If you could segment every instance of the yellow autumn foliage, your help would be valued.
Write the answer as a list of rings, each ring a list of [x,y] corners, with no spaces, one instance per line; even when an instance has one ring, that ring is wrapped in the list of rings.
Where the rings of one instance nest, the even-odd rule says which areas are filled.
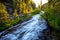
[[[4,4],[0,3],[0,22],[1,24],[5,24],[5,26],[10,26],[10,21],[8,12],[7,12]]]
[[[13,17],[14,19],[18,17],[17,10],[15,8],[13,15]]]

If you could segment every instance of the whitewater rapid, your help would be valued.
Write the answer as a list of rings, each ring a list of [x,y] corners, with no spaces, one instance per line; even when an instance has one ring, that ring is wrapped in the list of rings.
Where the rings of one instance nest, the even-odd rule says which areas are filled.
[[[26,24],[21,26],[20,26],[15,29],[17,30],[12,31],[5,35],[0,38],[0,40],[43,40],[43,39],[39,37],[41,37],[45,34],[42,33],[43,30],[47,28],[46,22],[43,18],[42,20],[40,14],[38,14],[34,16],[33,15],[32,19],[31,19],[28,21],[21,24]],[[28,22],[28,23],[27,24],[27,22]]]

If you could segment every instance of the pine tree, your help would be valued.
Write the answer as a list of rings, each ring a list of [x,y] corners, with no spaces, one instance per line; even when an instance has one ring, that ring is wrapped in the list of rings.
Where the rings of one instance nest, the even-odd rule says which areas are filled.
[[[13,18],[16,19],[18,17],[17,10],[15,9],[13,14]]]
[[[1,30],[8,27],[9,25],[10,27],[10,22],[9,15],[6,10],[5,7],[5,5],[1,3],[0,4],[0,28]]]

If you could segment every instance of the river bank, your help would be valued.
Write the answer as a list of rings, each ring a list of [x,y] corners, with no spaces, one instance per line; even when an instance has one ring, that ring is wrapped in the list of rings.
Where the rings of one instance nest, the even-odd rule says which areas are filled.
[[[49,28],[45,30],[45,34],[46,34],[48,38],[49,35],[50,39],[47,40],[59,40],[60,38],[60,31],[58,30],[60,27],[59,28],[59,23],[58,19],[56,19],[55,15],[54,17],[55,13],[54,15],[50,15],[50,14],[45,12],[42,16],[41,14],[42,18],[44,18],[46,20],[48,27]],[[52,12],[52,14],[53,14],[53,13]],[[47,34],[47,32],[48,32],[48,33]]]
[[[46,34],[47,39],[50,40],[60,40],[60,31],[59,31],[55,29],[50,26],[47,20],[46,19],[48,27],[45,31],[44,29],[44,34]]]
[[[52,28],[49,26],[48,21],[45,20],[41,20],[41,19],[39,20],[39,17],[38,16],[40,16],[40,15],[36,15],[31,18],[30,20],[27,19],[25,22],[22,23],[22,24],[19,24],[16,26],[13,27],[13,28],[10,28],[8,31],[5,31],[6,32],[0,35],[0,37],[1,39],[5,40],[5,39],[9,39],[9,40],[15,40],[16,38],[17,40],[28,40],[28,39],[31,40],[32,39],[32,40],[59,40],[59,39],[57,39],[57,38],[60,38],[58,37],[59,35],[57,34],[57,37],[56,34],[54,34],[55,32],[54,30],[52,30]],[[13,38],[10,37],[13,36]],[[27,21],[27,20],[29,20]],[[58,32],[57,33],[58,33]],[[36,38],[35,38],[36,37]],[[55,38],[56,37],[56,38]]]
[[[9,32],[14,30],[18,27],[20,26],[25,22],[31,19],[32,17],[28,18],[23,19],[25,20],[20,21],[13,25],[9,28],[2,31],[0,31],[0,37],[7,34]]]
[[[40,19],[39,21],[40,15],[41,14],[36,14],[38,15],[35,15],[32,17],[33,18],[28,21],[24,23],[21,23],[24,25],[20,25],[18,28],[14,29],[13,29],[5,35],[1,36],[0,39],[3,40],[9,40],[7,39],[12,40],[45,40],[45,36],[46,37],[44,33],[43,32],[43,31],[46,32],[44,31],[47,27],[46,22],[43,18],[43,20]],[[39,24],[39,22],[40,22],[40,23]],[[12,30],[13,30],[13,31],[12,32]],[[13,37],[13,38],[12,39],[12,37]]]

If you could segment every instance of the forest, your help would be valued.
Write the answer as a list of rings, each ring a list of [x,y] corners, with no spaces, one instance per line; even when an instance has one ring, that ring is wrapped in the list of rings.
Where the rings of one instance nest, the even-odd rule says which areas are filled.
[[[48,0],[48,2],[42,5],[42,0],[40,1],[40,3],[37,8],[35,2],[31,0],[0,0],[0,32],[5,31],[7,29],[11,28],[12,27],[16,25],[19,24],[19,25],[23,23],[28,21],[28,23],[25,24],[22,26],[22,28],[20,28],[20,26],[17,29],[20,28],[20,29],[17,31],[18,33],[17,34],[21,33],[23,35],[22,37],[20,35],[21,39],[20,40],[22,40],[22,39],[25,40],[24,38],[24,36],[26,37],[26,35],[28,35],[26,40],[28,40],[28,39],[31,40],[32,39],[32,40],[35,40],[34,38],[34,36],[37,38],[36,35],[39,36],[40,35],[41,37],[44,36],[43,38],[41,38],[41,40],[60,40],[60,0]],[[11,32],[12,35],[14,31],[16,32],[16,30],[13,29],[14,31]],[[44,21],[40,19],[44,19]],[[44,30],[44,32],[40,30]],[[5,38],[6,36],[1,39]],[[32,35],[35,35],[32,37]],[[9,34],[8,36],[11,35]],[[42,13],[42,11],[44,12]],[[45,26],[47,27],[45,28]],[[43,29],[44,27],[45,29]],[[47,32],[45,30],[47,30]],[[46,33],[45,35],[44,33]],[[40,34],[42,34],[42,36]],[[29,33],[29,34],[26,33]],[[48,38],[49,35],[49,38]],[[40,40],[40,37],[39,40]],[[38,40],[38,39],[35,39]],[[35,15],[37,15],[35,16]],[[38,19],[38,18],[40,18]],[[47,22],[45,23],[45,22]],[[48,23],[46,24],[46,23]],[[20,30],[20,29],[22,29]],[[39,34],[39,33],[41,33]],[[47,35],[47,37],[46,36]],[[11,38],[13,40],[12,38]],[[42,14],[42,15],[41,14]],[[41,17],[40,16],[41,16]],[[36,24],[35,24],[36,23]],[[41,24],[42,24],[42,25]],[[47,26],[46,25],[47,25]],[[25,28],[24,27],[25,27]],[[41,27],[41,28],[40,28]],[[48,29],[48,30],[47,29]],[[19,31],[20,30],[20,31]],[[22,30],[22,31],[21,30]],[[9,31],[10,32],[10,31]],[[19,31],[19,32],[18,32]],[[21,32],[20,31],[21,31]],[[23,31],[23,32],[22,32]],[[24,35],[25,34],[25,35]],[[39,34],[39,35],[38,35]],[[44,34],[44,35],[43,34]],[[18,38],[17,38],[18,39]],[[30,39],[29,39],[30,38]],[[49,39],[50,38],[50,39]],[[5,40],[5,39],[4,39]]]
[[[44,4],[42,10],[43,8],[45,12],[42,16],[43,18],[47,20],[48,23],[51,28],[50,30],[52,31],[51,34],[51,35],[53,39],[54,40],[59,40],[60,36],[60,0],[48,0],[48,3]]]
[[[4,30],[14,25],[23,20],[27,18],[29,18],[33,15],[39,13],[39,11],[36,7],[35,3],[33,1],[29,0],[0,0],[0,31],[3,30]]]

